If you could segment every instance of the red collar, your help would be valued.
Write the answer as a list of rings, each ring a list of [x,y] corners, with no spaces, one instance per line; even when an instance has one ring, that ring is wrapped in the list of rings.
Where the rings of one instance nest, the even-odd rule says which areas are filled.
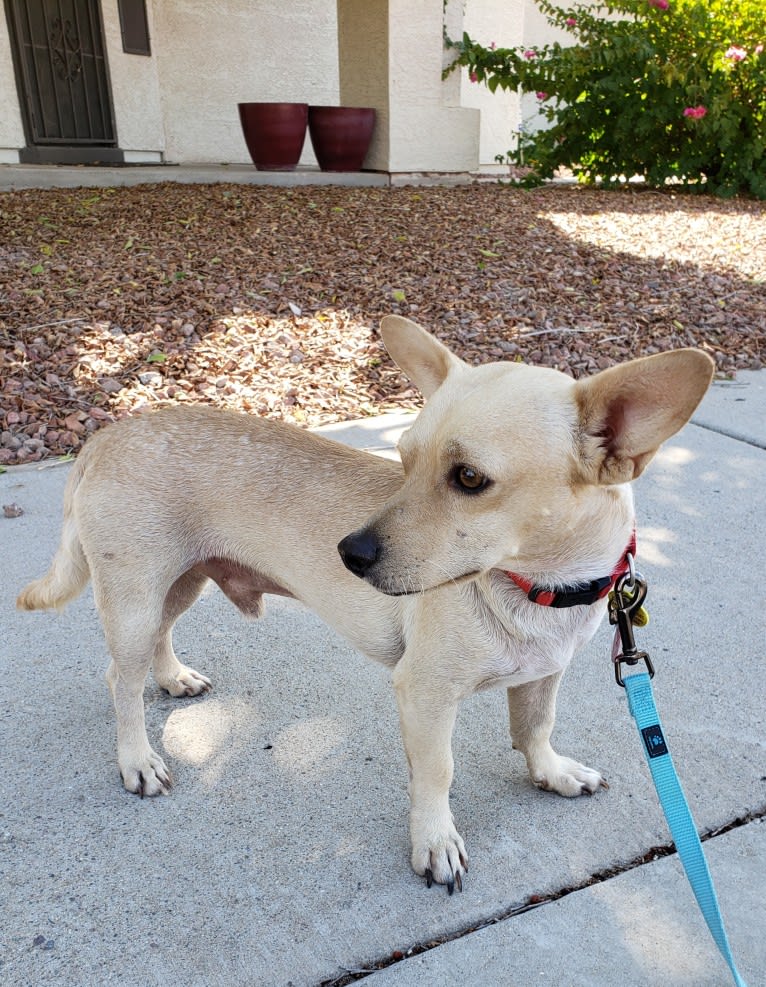
[[[506,575],[527,594],[529,600],[539,605],[557,608],[565,608],[577,605],[591,605],[606,596],[621,576],[626,575],[629,571],[628,555],[635,556],[636,550],[636,535],[634,530],[629,543],[621,558],[610,575],[589,581],[566,585],[556,589],[547,589],[536,585],[516,573],[505,571]]]

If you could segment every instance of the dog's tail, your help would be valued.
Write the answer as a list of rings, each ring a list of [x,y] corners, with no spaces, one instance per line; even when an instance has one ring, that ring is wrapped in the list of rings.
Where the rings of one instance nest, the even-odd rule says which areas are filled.
[[[78,459],[68,480],[64,496],[64,518],[60,543],[49,570],[44,576],[28,584],[20,593],[15,603],[20,610],[61,609],[80,594],[90,579],[90,570],[80,541],[78,525],[74,509],[74,495],[84,474],[86,454],[82,453]]]

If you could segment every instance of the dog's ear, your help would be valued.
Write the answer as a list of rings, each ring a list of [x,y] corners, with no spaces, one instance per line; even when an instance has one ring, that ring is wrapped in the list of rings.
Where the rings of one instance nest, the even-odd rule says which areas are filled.
[[[392,315],[383,318],[380,327],[381,336],[389,354],[407,376],[427,399],[441,385],[451,369],[465,365],[450,350],[425,330],[407,318]]]
[[[688,421],[708,388],[715,368],[714,361],[699,349],[681,349],[631,361],[608,369],[575,385],[575,393],[580,419],[580,443],[583,477],[587,482],[605,484],[623,483],[637,478],[662,444]]]

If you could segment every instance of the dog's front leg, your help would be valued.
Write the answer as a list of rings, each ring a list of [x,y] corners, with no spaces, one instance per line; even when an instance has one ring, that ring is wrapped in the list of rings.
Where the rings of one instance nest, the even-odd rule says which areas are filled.
[[[434,679],[431,668],[425,668],[407,651],[396,667],[393,678],[400,716],[401,730],[409,768],[411,863],[416,873],[426,878],[429,887],[433,881],[446,885],[451,895],[456,885],[462,891],[462,880],[467,868],[467,856],[463,840],[455,828],[449,804],[449,791],[453,774],[451,740],[457,711],[458,695],[452,695],[448,682]]]
[[[538,787],[568,797],[594,793],[601,787],[608,787],[605,780],[598,772],[554,751],[550,742],[555,720],[556,697],[562,674],[561,672],[511,688],[507,689],[511,733],[514,748],[524,753],[532,782]]]
[[[176,580],[165,598],[161,625],[159,629],[152,664],[155,679],[160,686],[174,697],[187,696],[197,696],[212,689],[212,682],[205,676],[179,661],[173,649],[172,634],[175,622],[195,601],[207,582],[207,578],[193,571],[189,571]]]

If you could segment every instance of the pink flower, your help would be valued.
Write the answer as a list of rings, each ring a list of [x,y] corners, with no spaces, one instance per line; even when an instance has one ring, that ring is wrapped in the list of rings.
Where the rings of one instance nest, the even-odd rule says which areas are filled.
[[[477,72],[473,71],[469,74],[469,78],[472,83],[474,83],[478,82],[478,77]]]
[[[573,17],[568,17],[565,22],[567,27],[572,27],[576,26],[577,22],[577,19]]]
[[[735,62],[743,61],[747,56],[746,50],[737,46],[730,46],[725,53],[724,57],[728,58]]]
[[[492,41],[490,44],[490,50],[496,50],[496,42]]]
[[[669,7],[669,0],[648,0],[650,6],[660,10],[667,10]]]
[[[754,54],[758,55],[762,53],[764,49],[764,45],[762,44],[758,44],[754,49]]]
[[[700,105],[693,107],[686,107],[683,112],[683,116],[688,118],[699,119],[703,118],[707,113],[707,107]]]
[[[538,91],[536,94],[537,99],[543,101],[548,99],[548,95],[546,92]]]
[[[537,56],[537,52],[531,49],[524,50],[523,57],[528,60],[534,60]]]

